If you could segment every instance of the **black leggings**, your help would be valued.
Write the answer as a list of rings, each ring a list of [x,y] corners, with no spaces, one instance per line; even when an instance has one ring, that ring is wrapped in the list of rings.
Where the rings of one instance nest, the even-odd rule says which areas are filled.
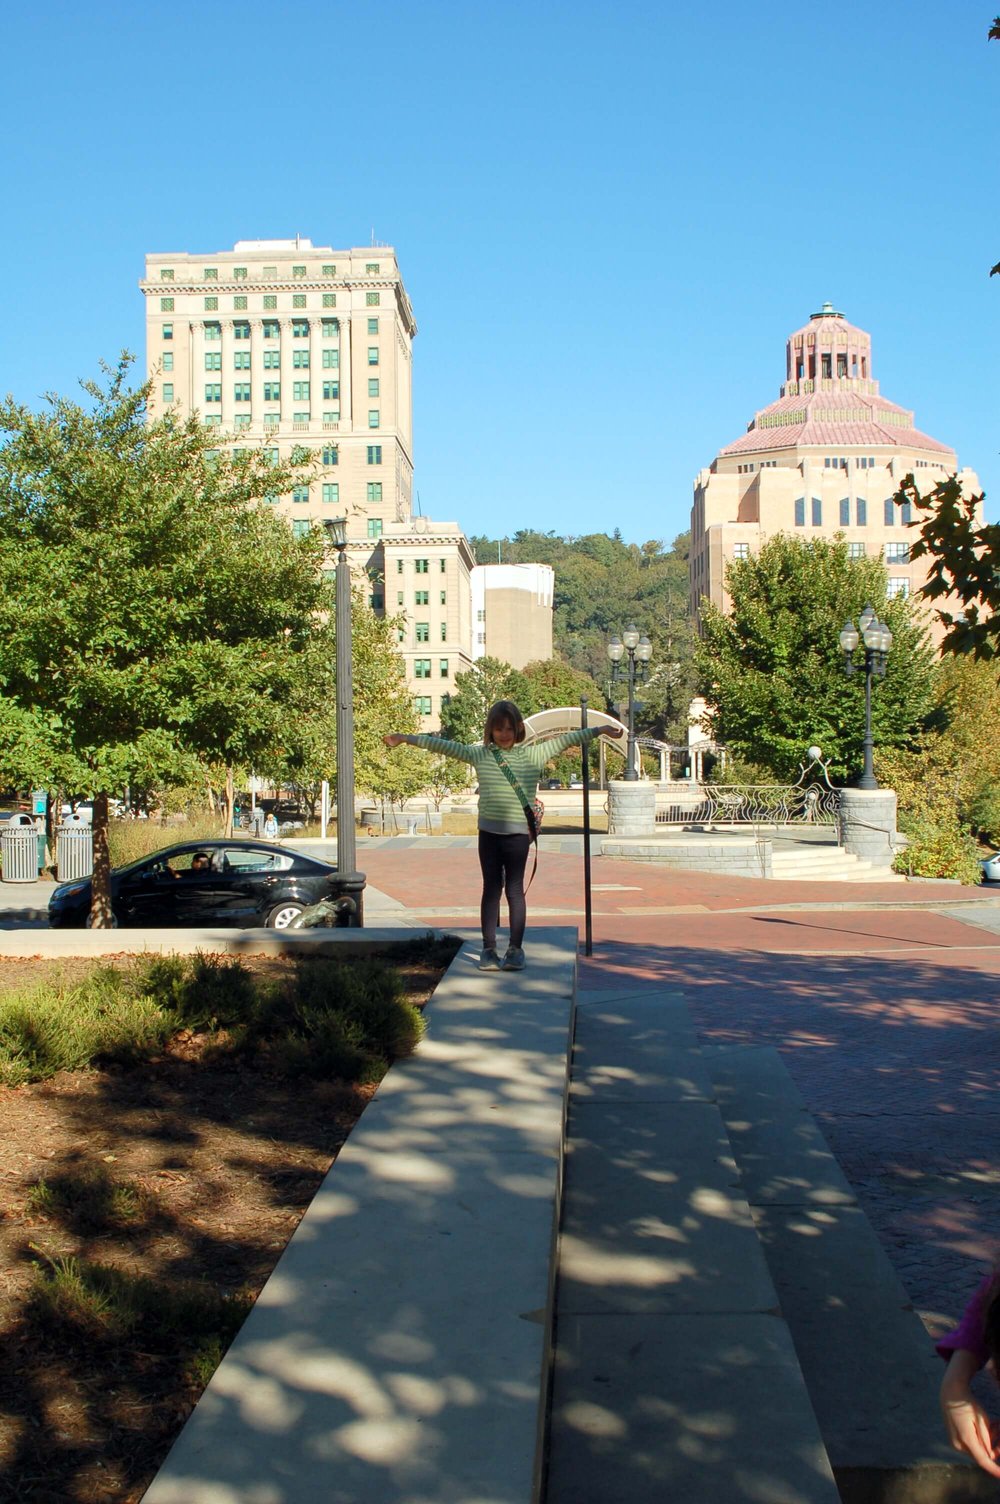
[[[522,947],[526,921],[526,903],[524,887],[524,875],[531,843],[529,834],[501,834],[480,830],[478,845],[479,857],[483,878],[483,890],[481,904],[481,926],[484,949],[495,948],[501,896],[506,889],[511,946]]]

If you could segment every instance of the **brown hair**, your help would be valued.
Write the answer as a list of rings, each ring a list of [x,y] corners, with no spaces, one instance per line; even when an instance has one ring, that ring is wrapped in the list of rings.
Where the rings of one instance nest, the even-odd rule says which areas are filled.
[[[522,715],[516,704],[509,700],[500,700],[491,707],[486,719],[484,731],[484,745],[492,744],[494,731],[503,725],[510,725],[514,732],[515,743],[520,745],[526,738],[526,729]]]

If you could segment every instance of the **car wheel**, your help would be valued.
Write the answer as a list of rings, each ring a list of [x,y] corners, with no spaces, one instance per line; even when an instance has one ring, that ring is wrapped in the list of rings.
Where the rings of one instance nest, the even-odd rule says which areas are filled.
[[[304,905],[294,901],[286,901],[274,907],[269,914],[266,921],[267,927],[281,930],[289,927],[293,921],[304,912]]]
[[[89,929],[94,927],[92,913],[88,912],[85,922],[85,927]],[[112,913],[110,927],[115,928],[119,928],[119,921],[116,915]]]

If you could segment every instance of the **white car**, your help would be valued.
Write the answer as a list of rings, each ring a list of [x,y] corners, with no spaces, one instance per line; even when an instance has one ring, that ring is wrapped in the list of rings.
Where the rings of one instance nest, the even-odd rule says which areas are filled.
[[[995,882],[1000,883],[1000,852],[995,852],[990,856],[982,859],[981,864],[984,882]]]

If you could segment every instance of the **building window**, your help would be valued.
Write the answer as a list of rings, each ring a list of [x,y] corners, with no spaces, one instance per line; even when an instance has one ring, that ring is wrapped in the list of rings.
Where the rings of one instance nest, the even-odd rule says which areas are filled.
[[[901,519],[902,525],[910,525],[912,518],[912,507],[910,501],[902,502],[900,509]]]
[[[160,281],[174,281],[174,270],[170,268],[160,268]]]
[[[309,381],[293,381],[293,401],[300,402],[308,402],[310,399],[310,385]]]
[[[322,454],[322,461],[325,466],[336,466],[339,462],[339,447],[335,445],[332,445],[323,447]]]
[[[203,280],[218,281],[218,269],[214,267],[205,267],[203,270]]]
[[[262,269],[262,276],[264,279],[273,280],[277,278],[277,266],[265,266]]]
[[[238,429],[245,429],[251,427],[251,416],[248,414],[242,414],[240,415],[235,415],[233,421],[234,427]]]
[[[850,525],[850,497],[842,498],[839,503],[839,519],[841,527],[845,527]]]
[[[233,367],[237,370],[249,370],[251,367],[251,359],[249,351],[235,351],[233,357]]]
[[[322,484],[322,498],[324,505],[335,505],[339,504],[339,483],[331,483],[327,482]]]
[[[276,381],[265,381],[264,386],[264,401],[280,401],[280,382]]]
[[[857,559],[864,558],[866,553],[866,545],[862,542],[850,542],[848,545],[848,557],[851,559]]]
[[[856,525],[862,527],[867,525],[867,503],[865,498],[857,497],[855,505]]]
[[[380,395],[378,378],[369,378],[368,385],[368,394],[370,398],[376,398]]]
[[[234,400],[237,402],[249,402],[251,399],[251,390],[249,382],[244,383],[240,382],[234,384]]]
[[[380,293],[376,291],[368,291],[366,294],[366,306],[379,306],[380,302]]]
[[[322,365],[324,369],[339,369],[339,349],[325,348],[322,352]]]
[[[173,297],[160,297],[160,308],[161,312],[174,312],[174,301]]]
[[[306,275],[306,267],[303,265],[293,265],[292,270],[292,275],[294,279],[304,279]]]
[[[442,590],[440,592],[440,603],[442,606],[446,605],[446,591]]]
[[[446,657],[439,660],[439,676],[446,679],[449,675],[449,661]]]
[[[397,591],[397,604],[402,607],[404,603],[404,591]]]
[[[429,623],[423,622],[419,622],[415,624],[415,640],[419,643],[424,643],[429,642],[430,634],[430,628]]]
[[[301,309],[306,307],[306,295],[303,293],[295,293],[292,297],[292,304],[293,308]]]
[[[172,403],[174,399],[174,388],[173,383],[165,383],[162,388],[162,398],[165,403]]]
[[[278,320],[266,319],[262,321],[262,331],[264,339],[279,338],[280,326]]]
[[[370,465],[381,465],[382,461],[382,445],[369,445],[367,448],[367,463]]]
[[[822,527],[822,502],[821,498],[815,496],[811,498],[811,522],[814,527]]]
[[[218,296],[206,296],[204,299],[204,307],[205,311],[217,311],[219,306]]]
[[[397,573],[403,573],[404,567],[404,563],[402,558],[397,558]]]
[[[369,366],[379,366],[379,351],[378,347],[368,347],[368,362]]]
[[[374,335],[379,333],[379,321],[377,317],[369,317],[367,321],[367,331],[369,335]]]
[[[324,264],[321,269],[323,277],[332,277],[336,276],[336,266],[331,264]]]
[[[890,576],[887,582],[887,597],[890,599],[900,596],[907,597],[910,593],[910,581],[905,577],[894,577]]]
[[[414,707],[417,713],[424,716],[430,716],[432,712],[431,707],[432,701],[430,696],[414,696],[413,701]]]
[[[367,501],[370,503],[381,503],[383,498],[382,494],[383,490],[381,482],[368,482],[366,487],[367,493]]]
[[[173,334],[172,324],[164,324],[162,327],[162,338],[165,340],[172,340]]]
[[[890,527],[896,524],[896,517],[895,510],[892,498],[887,498],[884,502],[884,525]]]
[[[215,414],[217,415],[206,415],[202,421],[204,427],[216,427],[221,425],[221,415]]]
[[[886,563],[908,563],[910,556],[909,544],[891,542],[884,545],[884,558]]]
[[[162,368],[164,372],[173,370],[173,351],[163,352],[162,359]]]
[[[309,322],[305,319],[292,319],[292,334],[294,338],[307,338],[309,334]]]
[[[203,325],[203,333],[205,341],[221,341],[221,325],[216,322],[208,322]]]
[[[279,369],[281,361],[280,350],[263,350],[263,365],[265,369]]]
[[[235,295],[233,304],[234,309],[238,311],[247,309],[248,305],[247,295]]]
[[[447,569],[447,561],[445,557],[441,557],[439,561],[440,569],[440,573],[445,573]]]
[[[380,263],[366,263],[366,274],[379,274],[380,270]]]
[[[379,410],[369,410],[368,415],[368,425],[369,429],[378,429],[380,425],[380,419]]]
[[[447,641],[447,624],[443,621],[440,625],[440,636],[442,641]]]
[[[367,521],[367,534],[369,538],[374,539],[382,536],[383,526],[383,521],[379,518],[369,518]]]
[[[425,590],[416,590],[414,596],[414,604],[417,606],[427,606],[429,603],[429,592]]]
[[[419,574],[427,574],[429,571],[429,561],[425,558],[419,558],[415,560],[415,572]]]
[[[235,280],[247,280],[248,272],[246,267],[241,267],[237,266],[232,268],[232,278]]]
[[[293,350],[292,366],[300,369],[309,368],[310,360],[310,352],[308,348],[300,348]]]
[[[293,537],[300,538],[308,536],[312,529],[312,524],[310,520],[306,519],[295,519],[292,523],[292,529]]]
[[[205,402],[221,402],[221,397],[222,391],[221,384],[205,384]]]
[[[221,352],[206,351],[204,356],[205,370],[210,371],[221,370],[221,363],[222,359]]]
[[[804,527],[805,523],[805,498],[797,498],[794,503],[794,523],[796,527]]]
[[[734,559],[744,560],[749,558],[750,553],[749,544],[746,542],[734,543],[733,554]]]
[[[335,319],[322,319],[322,334],[324,338],[329,338],[336,337],[339,331],[339,320]]]
[[[431,661],[428,657],[414,660],[414,674],[416,678],[429,679],[431,676]]]
[[[322,381],[322,390],[324,400],[339,400],[339,380],[327,379]]]
[[[337,297],[335,293],[322,293],[322,306],[325,308],[332,308],[337,306]]]
[[[271,447],[263,450],[263,456],[266,462],[275,467],[279,464],[279,451],[277,447]]]
[[[310,489],[308,485],[298,485],[293,488],[292,493],[292,502],[298,504],[308,504],[310,497]]]
[[[265,311],[273,310],[277,310],[277,296],[274,294],[263,294],[263,307]]]
[[[266,429],[271,430],[277,428],[280,424],[280,412],[269,412],[264,413],[264,425]]]
[[[233,326],[233,334],[235,339],[240,340],[250,340],[251,336],[251,326],[249,321],[234,321]]]

